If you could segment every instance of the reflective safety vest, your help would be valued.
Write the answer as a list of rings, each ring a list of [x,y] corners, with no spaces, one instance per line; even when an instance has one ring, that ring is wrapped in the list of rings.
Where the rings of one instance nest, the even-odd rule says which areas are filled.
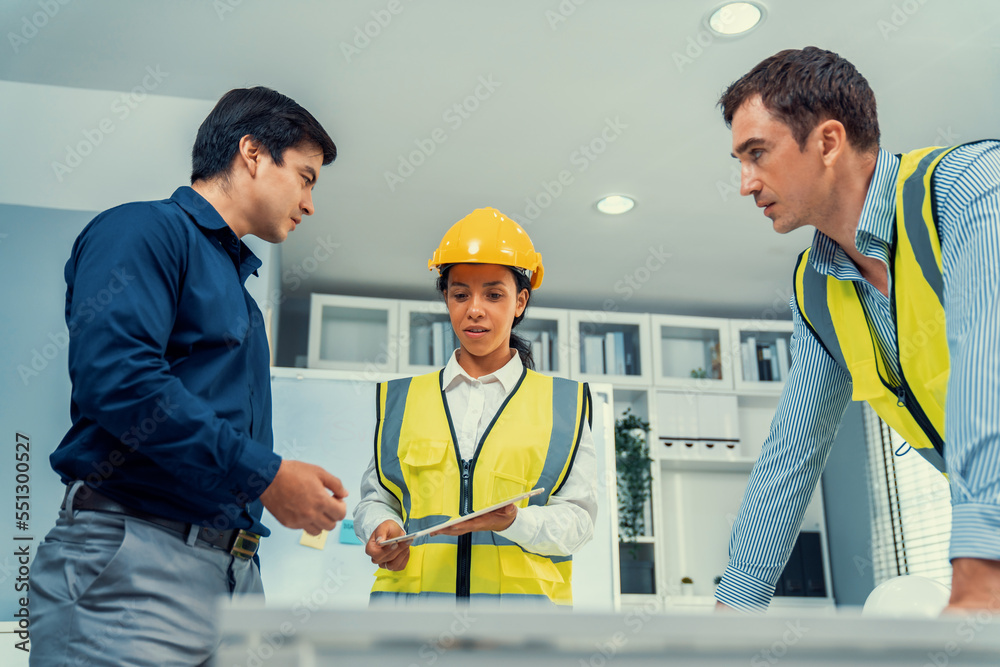
[[[896,186],[896,209],[895,232],[890,254],[892,285],[890,300],[898,345],[901,382],[898,387],[888,383],[885,362],[877,348],[871,325],[866,318],[855,283],[820,274],[808,261],[809,249],[801,254],[795,272],[794,288],[798,307],[809,328],[836,362],[852,376],[853,401],[867,401],[879,416],[939,471],[944,472],[945,401],[950,368],[943,299],[943,272],[933,187],[934,170],[944,156],[953,149],[932,147],[902,154]]]
[[[585,419],[591,419],[590,395],[587,385],[526,370],[484,433],[471,460],[462,460],[442,384],[443,371],[379,384],[377,395],[378,420],[375,441],[375,460],[380,484],[400,501],[404,531],[413,532],[489,506],[541,486],[545,493],[518,502],[519,507],[545,505],[549,497],[560,489],[570,473],[580,440]],[[378,569],[371,595],[373,603],[384,597],[404,602],[435,597],[550,602],[560,605],[572,605],[572,557],[535,554],[493,532],[479,531],[460,536],[421,537],[411,544],[408,565],[400,572]]]

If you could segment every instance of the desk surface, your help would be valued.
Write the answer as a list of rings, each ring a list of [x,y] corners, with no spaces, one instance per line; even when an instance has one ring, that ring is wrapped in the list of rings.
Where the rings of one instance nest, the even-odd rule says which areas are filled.
[[[346,610],[318,609],[304,604],[282,609],[266,608],[252,603],[221,611],[220,620],[227,645],[219,654],[218,665],[310,666],[315,665],[420,665],[493,667],[503,665],[587,666],[678,665],[698,667],[748,665],[752,667],[834,665],[931,667],[1000,665],[1000,617],[977,616],[936,619],[863,619],[855,609],[835,614],[802,613],[753,617],[734,614],[691,616],[639,610],[615,614],[509,611],[496,609]]]

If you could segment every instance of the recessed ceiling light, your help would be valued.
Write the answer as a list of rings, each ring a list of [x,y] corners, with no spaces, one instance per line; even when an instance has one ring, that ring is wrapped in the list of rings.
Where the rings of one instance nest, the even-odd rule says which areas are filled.
[[[761,6],[751,2],[731,2],[721,6],[710,15],[708,23],[710,29],[720,35],[731,36],[745,33],[757,26],[763,18],[763,10]]]
[[[615,215],[624,213],[632,209],[635,204],[634,200],[628,197],[620,195],[610,195],[599,200],[596,205],[601,212],[608,214]]]

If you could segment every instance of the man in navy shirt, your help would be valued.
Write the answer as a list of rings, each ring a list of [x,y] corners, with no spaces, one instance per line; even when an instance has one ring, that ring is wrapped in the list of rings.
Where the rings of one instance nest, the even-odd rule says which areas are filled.
[[[80,233],[66,267],[72,426],[50,460],[68,487],[60,517],[39,549],[31,569],[32,664],[200,664],[210,659],[218,644],[213,615],[218,596],[262,592],[256,554],[259,538],[270,533],[260,522],[264,506],[285,526],[315,533],[333,528],[346,514],[342,482],[319,466],[283,459],[273,452],[268,347],[261,314],[244,283],[262,264],[241,240],[246,233],[279,244],[314,210],[311,194],[321,167],[336,159],[335,143],[311,114],[289,98],[263,87],[229,91],[200,126],[193,152],[192,186],[178,188],[168,200],[126,204],[101,213]]]

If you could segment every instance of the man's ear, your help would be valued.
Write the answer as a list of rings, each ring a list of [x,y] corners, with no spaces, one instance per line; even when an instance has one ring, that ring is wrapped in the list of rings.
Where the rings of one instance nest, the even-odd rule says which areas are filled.
[[[825,165],[829,167],[834,165],[842,154],[847,150],[848,146],[845,128],[841,122],[833,119],[828,119],[816,126],[811,134],[811,140],[818,143],[821,158]]]
[[[251,177],[255,176],[260,160],[265,152],[260,142],[251,135],[243,135],[239,143],[238,155],[236,159],[241,166],[246,169]]]

